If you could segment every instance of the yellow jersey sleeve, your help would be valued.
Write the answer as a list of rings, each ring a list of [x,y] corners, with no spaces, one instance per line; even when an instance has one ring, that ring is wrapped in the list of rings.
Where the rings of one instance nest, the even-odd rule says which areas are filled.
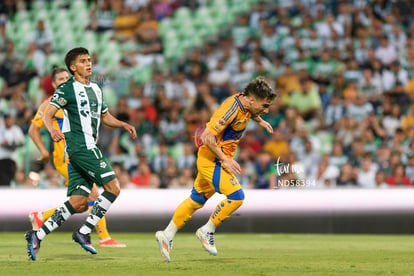
[[[40,129],[44,127],[44,125],[43,118],[45,113],[48,108],[50,100],[50,98],[48,98],[40,104],[38,108],[36,113],[31,122]],[[62,109],[58,109],[53,118],[52,123],[54,128],[57,129],[61,129],[62,122],[64,117],[64,113]]]
[[[38,108],[36,113],[34,117],[31,122],[36,126],[39,128],[43,128],[44,127],[43,118],[44,114],[47,109],[48,103],[49,105],[49,100],[46,100],[42,102]]]

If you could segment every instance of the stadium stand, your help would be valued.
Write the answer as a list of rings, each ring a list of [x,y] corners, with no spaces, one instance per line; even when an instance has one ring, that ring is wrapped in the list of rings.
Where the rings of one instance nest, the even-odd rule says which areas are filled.
[[[148,187],[184,187],[185,172],[177,164],[186,146],[192,145],[194,132],[207,118],[222,99],[238,90],[251,78],[263,74],[280,93],[280,100],[265,117],[278,131],[272,137],[260,132],[253,123],[247,128],[252,137],[240,146],[237,159],[243,166],[242,180],[246,188],[280,188],[285,180],[307,181],[309,188],[358,187],[391,187],[403,185],[405,176],[410,179],[410,186],[414,183],[413,94],[414,72],[413,17],[403,11],[414,4],[410,1],[328,0],[257,0],[141,1],[129,6],[129,1],[64,1],[34,1],[16,1],[16,6],[4,11],[0,21],[6,30],[0,37],[0,105],[2,113],[10,111],[25,134],[31,113],[47,93],[45,81],[53,65],[64,66],[63,59],[67,50],[75,46],[84,46],[96,55],[94,79],[101,84],[109,104],[117,116],[127,119],[136,126],[139,133],[138,143],[128,140],[122,132],[108,133],[103,129],[100,141],[117,168],[123,187],[136,188],[131,179],[137,175],[139,165],[146,163],[153,180]],[[19,175],[13,183],[13,187],[32,185],[27,180],[30,167],[37,155],[33,144],[27,136],[24,146],[16,150]],[[54,36],[49,48],[29,50],[39,21],[43,21],[45,29]],[[111,22],[125,12],[132,20],[132,36],[119,37]],[[278,159],[277,151],[286,147],[285,163],[300,169],[279,176],[273,168]],[[8,96],[10,73],[21,76],[21,98]],[[156,159],[176,168],[173,175],[156,171]],[[16,72],[9,66],[17,60],[23,62],[25,70]],[[383,147],[390,150],[390,163],[380,161]],[[183,123],[184,127],[172,144],[167,138]],[[43,174],[36,186],[49,187],[50,181]],[[376,180],[377,170],[386,172],[384,180]],[[258,160],[255,156],[264,155],[277,152],[269,159]],[[165,155],[160,149],[165,142],[169,145]],[[351,172],[348,181],[342,181],[347,170]],[[50,138],[44,133],[45,142]],[[364,161],[371,158],[372,164]],[[404,168],[401,176],[400,166]]]

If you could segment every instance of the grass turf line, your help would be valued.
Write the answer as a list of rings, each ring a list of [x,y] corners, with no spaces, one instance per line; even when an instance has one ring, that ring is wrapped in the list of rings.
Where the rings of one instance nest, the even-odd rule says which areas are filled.
[[[29,261],[26,252],[26,243],[22,233],[8,233],[2,232],[0,236],[0,275],[135,275],[265,275],[381,275],[385,274],[402,275],[412,274],[412,261],[414,254],[414,237],[407,235],[342,235],[288,234],[244,234],[216,233],[216,246],[218,250],[218,256],[211,256],[201,248],[201,244],[193,233],[177,233],[171,253],[172,262],[168,264],[164,262],[159,252],[154,233],[113,233],[113,237],[122,242],[127,244],[127,248],[100,248],[97,244],[98,238],[96,234],[92,234],[92,241],[98,251],[97,255],[88,254],[77,244],[71,241],[71,233],[57,232],[50,234],[42,243],[36,262]]]

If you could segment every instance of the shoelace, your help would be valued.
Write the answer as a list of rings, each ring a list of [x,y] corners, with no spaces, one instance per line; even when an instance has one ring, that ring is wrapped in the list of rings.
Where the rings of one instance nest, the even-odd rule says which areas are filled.
[[[78,233],[78,237],[80,237],[81,241],[82,239],[84,243],[87,244],[91,244],[90,240],[90,236],[89,234],[85,235],[87,234],[81,234],[79,231]]]
[[[210,245],[214,246],[214,233],[212,232],[208,232],[207,234],[209,243]]]

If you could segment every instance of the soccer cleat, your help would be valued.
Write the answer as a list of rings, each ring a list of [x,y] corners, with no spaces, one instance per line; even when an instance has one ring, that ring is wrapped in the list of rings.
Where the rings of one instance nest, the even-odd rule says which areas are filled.
[[[212,232],[205,232],[200,228],[196,231],[196,235],[200,241],[201,241],[202,245],[207,252],[212,255],[215,256],[217,255],[217,250],[215,246],[214,235],[214,233]]]
[[[78,231],[74,231],[72,237],[73,241],[74,241],[80,244],[82,247],[84,249],[92,254],[97,254],[97,252],[96,250],[91,243],[90,234],[82,234]]]
[[[41,212],[32,212],[29,214],[29,218],[32,225],[32,229],[36,231],[39,229],[40,229],[44,222],[42,218]]]
[[[171,261],[169,253],[172,248],[173,242],[172,240],[168,240],[168,239],[165,234],[164,231],[157,231],[155,236],[159,246],[160,252],[162,256],[168,264]]]
[[[40,245],[41,241],[36,235],[36,231],[32,230],[30,230],[25,233],[25,238],[27,242],[27,252],[30,259],[34,261],[36,260],[36,256],[40,248]]]
[[[126,247],[126,245],[122,243],[117,242],[115,239],[111,238],[107,238],[107,239],[99,241],[99,246],[102,247],[111,247],[122,248]]]

